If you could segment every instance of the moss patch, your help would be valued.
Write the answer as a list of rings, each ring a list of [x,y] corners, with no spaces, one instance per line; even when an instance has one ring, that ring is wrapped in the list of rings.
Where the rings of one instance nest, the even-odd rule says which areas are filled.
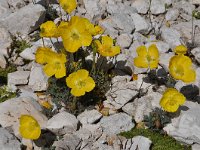
[[[182,145],[173,138],[166,135],[161,135],[160,133],[151,131],[150,129],[137,129],[135,128],[130,131],[121,133],[119,134],[127,138],[134,138],[132,137],[140,135],[148,138],[152,141],[152,145],[151,149],[154,150],[191,150],[191,147],[183,145]]]

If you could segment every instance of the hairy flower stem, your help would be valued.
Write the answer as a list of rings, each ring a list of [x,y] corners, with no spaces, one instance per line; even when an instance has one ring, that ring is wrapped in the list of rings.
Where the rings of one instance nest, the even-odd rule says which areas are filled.
[[[75,96],[74,95],[71,107],[72,110],[75,110],[77,107],[77,97]]]
[[[43,36],[42,39],[43,47],[45,47],[44,40]]]
[[[95,76],[96,72],[96,61],[95,63],[96,59],[96,51],[94,49],[93,54],[93,61],[91,73],[93,73]]]

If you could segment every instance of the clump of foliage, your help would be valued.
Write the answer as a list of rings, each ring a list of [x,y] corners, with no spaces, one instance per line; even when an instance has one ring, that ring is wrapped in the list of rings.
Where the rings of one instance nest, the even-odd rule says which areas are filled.
[[[161,133],[154,132],[149,129],[139,129],[135,128],[130,131],[121,133],[119,134],[127,138],[133,138],[135,136],[143,136],[148,138],[152,141],[152,145],[151,149],[154,150],[191,150],[191,147],[184,145],[182,145],[173,138],[169,136],[160,134]]]
[[[151,130],[156,131],[161,133],[165,132],[162,130],[165,125],[171,122],[171,118],[166,114],[168,113],[158,108],[154,109],[148,116],[146,114],[144,117],[144,122],[147,127]]]
[[[12,42],[10,48],[13,53],[14,50],[17,54],[21,53],[24,49],[31,47],[30,43],[25,40],[18,34],[17,36],[12,35],[11,38],[12,38]]]
[[[0,103],[12,98],[16,97],[17,93],[16,95],[16,92],[13,92],[9,90],[7,86],[1,86],[0,89]]]
[[[60,16],[57,15],[57,11],[51,6],[49,4],[46,12],[46,17],[44,17],[48,20],[54,20]]]

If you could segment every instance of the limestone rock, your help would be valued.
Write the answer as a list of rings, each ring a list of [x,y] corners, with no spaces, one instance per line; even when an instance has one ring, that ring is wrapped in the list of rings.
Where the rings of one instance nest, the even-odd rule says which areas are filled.
[[[51,118],[48,120],[47,125],[47,129],[48,129],[58,135],[63,135],[67,133],[72,133],[76,131],[77,129],[78,121],[75,116],[67,112],[63,111],[64,112],[61,112],[55,115]]]
[[[30,74],[29,81],[28,85],[35,91],[43,91],[47,90],[48,86],[48,78],[43,71],[43,67],[40,65],[35,63],[32,67],[31,70]]]
[[[137,9],[138,13],[145,14],[148,12],[150,4],[150,1],[148,0],[137,0],[133,1],[134,2],[130,5],[133,7],[136,9]]]
[[[43,23],[45,15],[45,8],[42,6],[38,4],[30,4],[26,6],[13,13],[8,16],[4,18],[0,19],[1,24],[5,27],[13,34],[19,33],[23,35],[29,34],[30,33],[38,28],[41,23]]]
[[[107,117],[106,116],[104,117],[100,120],[100,124],[102,127],[104,132],[111,135],[113,134],[117,134],[124,131],[128,131],[134,127],[135,125],[132,121],[132,117],[131,117],[128,115],[124,113],[117,113],[119,114],[115,114]]]
[[[3,150],[21,150],[21,145],[20,143],[15,136],[9,133],[6,129],[2,128],[0,128],[0,149]]]
[[[83,124],[92,124],[99,120],[100,120],[100,119],[102,116],[102,114],[96,110],[85,110],[85,111],[77,116],[77,119]]]
[[[16,71],[8,74],[8,86],[13,85],[23,85],[28,83],[28,78],[30,74],[30,71]]]

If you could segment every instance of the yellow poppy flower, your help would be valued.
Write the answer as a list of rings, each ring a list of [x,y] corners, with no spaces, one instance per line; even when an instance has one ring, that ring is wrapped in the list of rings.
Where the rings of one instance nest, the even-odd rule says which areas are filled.
[[[77,5],[76,0],[59,0],[59,2],[62,8],[69,14],[75,9]]]
[[[89,76],[89,72],[88,71],[84,69],[81,69],[76,72],[71,73],[66,79],[66,83],[69,88],[73,88],[71,90],[71,94],[75,96],[81,96],[85,95],[85,92],[89,92],[94,89],[95,85],[95,83],[93,79]]]
[[[178,92],[176,89],[172,88],[168,88],[164,93],[160,101],[160,104],[163,109],[168,112],[173,112],[177,111],[180,105],[183,105],[186,99],[184,95]]]
[[[120,53],[120,47],[118,46],[113,46],[113,39],[111,37],[107,36],[102,36],[102,38],[101,43],[99,40],[95,40],[96,46],[97,44],[97,49],[100,54],[105,57],[108,56],[110,56],[111,57],[116,55]]]
[[[86,29],[85,24],[82,18],[77,16],[73,16],[70,21],[66,30],[64,30],[62,35],[61,36],[63,40],[63,44],[65,48],[68,52],[74,53],[75,52],[82,46],[89,46],[91,44],[92,40],[92,36]]]
[[[159,52],[155,44],[153,44],[149,46],[148,51],[146,47],[147,46],[140,46],[136,49],[138,56],[139,57],[134,58],[134,63],[136,67],[143,68],[149,68],[151,69],[156,68],[158,67],[159,57]]]
[[[46,75],[50,77],[54,75],[54,73],[56,78],[61,78],[65,76],[66,74],[66,69],[65,65],[66,61],[66,56],[62,53],[58,53],[54,52],[49,48],[43,47],[39,47],[36,52],[36,62],[42,64],[46,64],[43,68],[44,71]]]
[[[54,75],[55,75],[56,78],[61,78],[65,76],[66,74],[66,69],[65,65],[66,61],[66,56],[64,54],[60,53],[61,54],[54,53],[54,55],[51,59],[51,61],[47,62],[47,63],[44,67],[43,69],[46,75],[50,77]]]
[[[23,138],[35,140],[39,138],[41,133],[41,129],[39,124],[38,124],[37,120],[35,120],[32,116],[28,115],[21,115],[20,120],[20,124],[19,131],[21,135]]]
[[[186,54],[187,50],[187,49],[188,48],[183,45],[178,45],[180,46],[176,46],[174,50],[175,53],[178,54]]]
[[[41,29],[40,33],[40,37],[50,37],[48,38],[53,37],[58,37],[59,36],[58,33],[56,24],[52,21],[48,21],[40,25],[40,31]]]
[[[190,58],[186,56],[182,55],[175,55],[177,56],[173,56],[170,60],[169,65],[169,72],[173,78],[178,79],[176,80],[181,80],[186,83],[195,81],[196,77],[196,73],[194,69],[192,69],[192,62]]]

